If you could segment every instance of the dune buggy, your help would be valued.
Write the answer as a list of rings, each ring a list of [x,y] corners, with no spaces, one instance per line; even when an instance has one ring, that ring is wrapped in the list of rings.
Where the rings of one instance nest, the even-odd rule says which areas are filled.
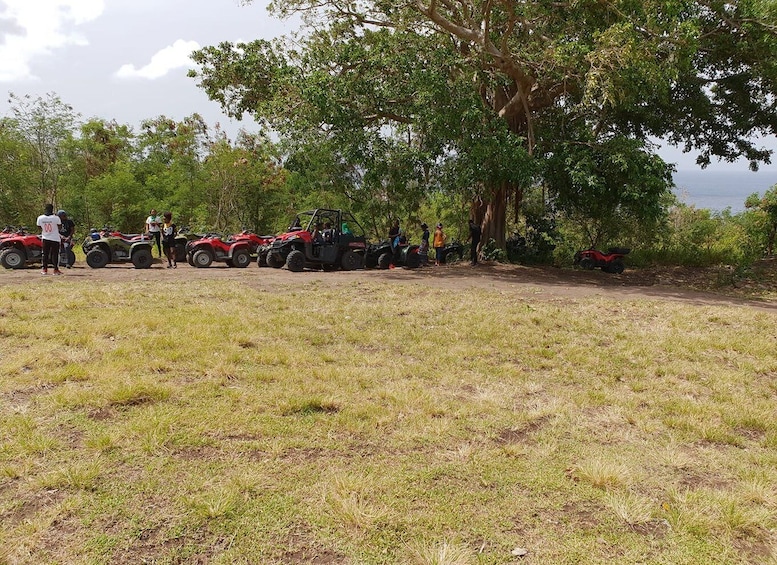
[[[267,251],[266,264],[271,267],[278,268],[285,266],[289,271],[298,272],[308,267],[318,267],[325,270],[352,270],[364,268],[365,263],[366,239],[363,228],[349,212],[330,209],[317,209],[299,213],[287,232],[276,237]]]

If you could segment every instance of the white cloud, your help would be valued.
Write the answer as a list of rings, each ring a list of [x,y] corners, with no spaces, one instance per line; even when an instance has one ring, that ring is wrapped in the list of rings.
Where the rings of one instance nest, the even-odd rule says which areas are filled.
[[[36,57],[50,54],[57,49],[71,45],[87,46],[88,40],[72,28],[96,19],[101,16],[105,8],[104,0],[3,0],[0,4],[0,82],[8,82],[35,78],[30,70],[30,62]]]
[[[164,48],[153,55],[147,65],[136,69],[134,65],[130,64],[123,65],[115,74],[118,78],[133,78],[156,79],[164,76],[172,70],[183,67],[193,67],[195,63],[191,60],[190,56],[193,51],[200,49],[200,45],[195,41],[186,41],[179,39],[172,44]]]

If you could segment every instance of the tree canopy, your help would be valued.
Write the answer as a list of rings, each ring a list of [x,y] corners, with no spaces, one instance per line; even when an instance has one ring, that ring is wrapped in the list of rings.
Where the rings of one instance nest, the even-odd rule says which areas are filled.
[[[770,152],[758,146],[754,136],[776,133],[775,58],[762,56],[776,51],[777,12],[772,1],[755,0],[733,3],[676,0],[536,3],[450,0],[417,0],[406,2],[323,0],[289,0],[272,6],[278,15],[302,14],[306,33],[292,41],[229,43],[204,48],[195,54],[198,84],[232,116],[248,113],[270,124],[297,152],[326,144],[339,168],[339,181],[364,188],[374,201],[390,203],[390,188],[405,190],[459,190],[471,198],[473,215],[484,223],[485,235],[504,242],[505,217],[510,202],[519,207],[526,188],[537,181],[545,185],[552,200],[561,208],[581,198],[598,199],[602,182],[615,207],[623,205],[647,221],[654,216],[656,199],[669,190],[671,168],[657,158],[651,139],[662,138],[695,152],[702,167],[717,158],[731,161],[744,156],[754,168],[770,159]],[[573,182],[581,176],[559,162],[594,162],[613,152],[617,145],[618,162],[646,163],[648,167],[624,167],[615,175],[612,167],[594,183]],[[388,154],[388,162],[400,159],[409,178],[392,178],[390,169],[378,167]]]

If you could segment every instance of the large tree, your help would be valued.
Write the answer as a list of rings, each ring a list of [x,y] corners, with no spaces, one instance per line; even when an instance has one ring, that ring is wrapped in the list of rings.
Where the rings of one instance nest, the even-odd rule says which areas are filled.
[[[345,130],[347,123],[371,118],[381,125],[411,125],[430,135],[441,130],[425,129],[423,114],[406,112],[409,93],[414,101],[425,102],[437,117],[431,123],[452,125],[444,146],[451,155],[461,146],[450,138],[466,139],[474,130],[452,124],[450,108],[459,108],[459,89],[466,77],[480,107],[500,119],[527,155],[543,157],[557,153],[559,144],[588,146],[594,154],[618,137],[640,157],[651,153],[650,138],[665,138],[697,153],[702,167],[717,157],[730,161],[744,156],[754,166],[769,161],[770,153],[753,143],[754,135],[773,135],[777,128],[776,98],[777,62],[770,54],[776,52],[777,15],[771,1],[695,2],[681,0],[577,2],[535,2],[443,0],[400,2],[333,0],[288,0],[275,6],[281,16],[300,11],[312,30],[296,51],[255,44],[204,49],[199,54],[201,84],[209,94],[238,116],[247,110],[278,127],[295,119],[295,112],[307,113],[302,104],[339,111],[340,121],[322,121],[319,127]],[[496,180],[486,175],[476,203],[488,236],[503,233],[507,200],[521,195],[521,174],[510,171]],[[391,36],[404,38],[389,51],[364,49],[377,29],[391,30]],[[358,80],[366,64],[357,57],[337,58],[351,52],[366,57],[372,66],[383,58],[385,74],[366,74],[374,83]],[[429,89],[413,90],[419,71],[430,74]],[[437,78],[452,85],[456,98],[435,88]],[[414,67],[395,64],[415,48]],[[565,184],[547,174],[552,190],[562,190]],[[356,87],[346,93],[331,86],[350,84]],[[325,49],[325,37],[339,49]],[[315,89],[318,78],[329,90]],[[486,124],[481,132],[500,129]],[[304,64],[318,59],[317,69]]]

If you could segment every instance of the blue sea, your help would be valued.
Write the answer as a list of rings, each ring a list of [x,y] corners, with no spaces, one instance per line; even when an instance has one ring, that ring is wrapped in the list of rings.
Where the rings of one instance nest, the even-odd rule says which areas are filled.
[[[777,170],[771,169],[754,172],[743,170],[681,170],[674,174],[675,192],[681,202],[702,209],[707,209],[717,212],[730,208],[731,213],[735,214],[745,210],[744,202],[750,194],[757,193],[761,196],[769,189],[777,184]]]

